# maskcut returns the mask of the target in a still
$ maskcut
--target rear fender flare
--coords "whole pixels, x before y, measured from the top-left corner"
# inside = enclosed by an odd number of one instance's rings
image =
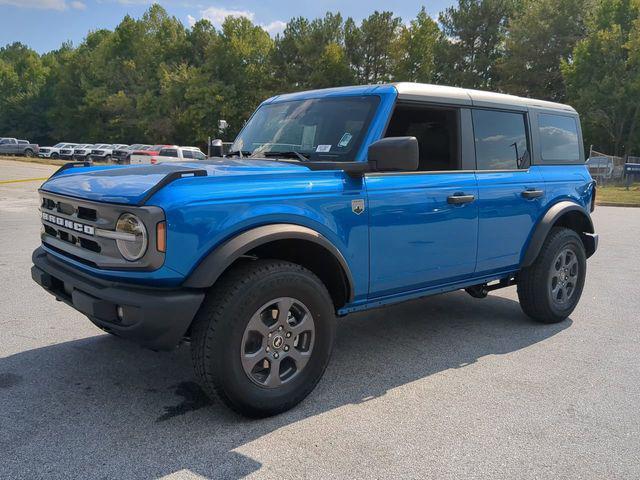
[[[595,233],[593,222],[587,210],[575,202],[569,201],[562,201],[555,204],[549,209],[538,223],[533,232],[532,236],[521,263],[521,267],[528,267],[534,262],[541,250],[545,240],[552,228],[561,217],[571,212],[578,212],[583,222],[583,226],[578,233],[582,235]],[[594,252],[587,252],[588,255]]]

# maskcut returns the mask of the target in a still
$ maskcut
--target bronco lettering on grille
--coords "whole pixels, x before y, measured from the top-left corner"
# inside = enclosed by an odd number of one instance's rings
[[[83,224],[49,214],[45,212],[42,212],[42,217],[43,221],[46,221],[59,226],[89,235],[95,235],[95,230],[93,226]]]

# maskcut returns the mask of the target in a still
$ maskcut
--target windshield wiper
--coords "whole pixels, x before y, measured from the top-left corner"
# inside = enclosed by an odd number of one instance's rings
[[[271,151],[269,152],[265,152],[261,154],[265,157],[270,157],[293,158],[297,158],[302,162],[306,162],[310,160],[310,155],[301,153],[296,151],[285,151],[283,152]]]
[[[253,153],[250,151],[234,150],[236,151],[231,151],[226,154],[225,157],[239,156],[241,158],[248,156],[249,156]]]

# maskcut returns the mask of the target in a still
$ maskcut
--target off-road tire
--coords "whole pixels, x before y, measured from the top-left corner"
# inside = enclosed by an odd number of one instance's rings
[[[543,323],[557,323],[563,321],[573,312],[579,301],[584,285],[586,274],[586,255],[584,246],[579,235],[571,229],[555,227],[549,233],[538,256],[532,265],[521,270],[518,275],[517,291],[521,307],[525,314],[534,320]],[[558,255],[567,249],[574,254],[577,261],[578,271],[573,292],[564,305],[560,305],[553,300],[550,284],[550,277]]]
[[[194,320],[191,330],[191,356],[196,375],[203,388],[212,399],[218,399],[235,411],[248,417],[259,418],[275,415],[290,409],[303,400],[314,388],[324,373],[332,351],[335,334],[335,316],[333,303],[325,286],[315,274],[299,265],[279,260],[247,260],[224,274],[209,291]],[[280,297],[293,297],[303,302],[312,316],[315,327],[315,341],[309,361],[296,377],[276,388],[266,388],[258,385],[251,380],[243,368],[240,354],[245,330],[251,318],[265,303]]]

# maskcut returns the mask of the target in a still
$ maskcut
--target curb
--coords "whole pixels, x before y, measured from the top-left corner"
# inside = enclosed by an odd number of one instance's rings
[[[640,208],[640,204],[634,203],[626,203],[606,202],[596,202],[596,206],[618,207],[636,208]]]

